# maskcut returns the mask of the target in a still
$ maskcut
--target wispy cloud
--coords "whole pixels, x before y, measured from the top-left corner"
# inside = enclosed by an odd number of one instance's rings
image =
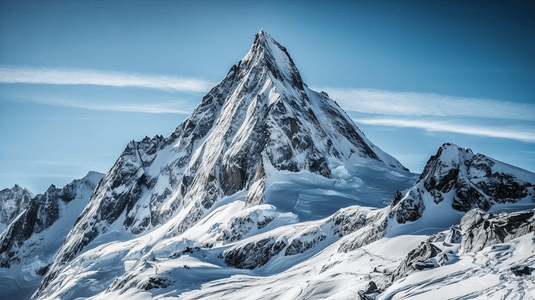
[[[104,111],[127,112],[152,113],[157,113],[190,114],[191,111],[176,108],[178,103],[157,103],[143,104],[123,103],[119,104],[109,103],[91,103],[74,100],[60,99],[49,99],[44,101],[41,101],[41,103],[50,105],[95,110]]]
[[[124,101],[120,103],[100,102],[89,100],[82,100],[74,98],[68,98],[43,95],[31,95],[27,96],[15,95],[6,95],[5,92],[2,96],[11,101],[36,103],[55,106],[76,108],[103,111],[126,112],[149,113],[153,113],[157,114],[161,113],[184,114],[188,115],[193,111],[188,109],[192,105],[179,100],[171,102],[158,102],[136,103]]]
[[[371,125],[416,128],[423,129],[430,132],[449,132],[497,138],[513,139],[530,143],[535,143],[535,131],[513,125],[497,127],[495,126],[484,126],[472,124],[463,124],[452,121],[440,121],[418,120],[410,120],[395,118],[360,118],[353,120],[357,123]]]
[[[535,144],[535,105],[530,103],[519,103],[490,99],[457,97],[430,93],[402,92],[395,92],[371,89],[329,88],[317,89],[324,90],[346,111],[358,113],[359,117],[353,120],[358,123],[367,125],[423,129],[429,132],[449,132],[487,137],[511,139]]]
[[[214,83],[199,79],[159,75],[131,74],[83,69],[41,69],[20,67],[4,66],[0,66],[0,83],[50,84],[61,85],[94,85],[124,87],[134,87],[187,92],[207,92]]]
[[[123,103],[119,104],[109,103],[91,103],[74,100],[58,99],[49,99],[44,101],[41,101],[41,103],[50,105],[85,109],[94,110],[105,111],[128,112],[151,113],[162,113],[185,114],[190,114],[191,111],[176,108],[177,103],[157,103],[143,104]]]
[[[535,121],[535,104],[519,103],[489,99],[455,97],[430,93],[402,92],[397,92],[369,89],[352,89],[330,88],[323,88],[317,90],[325,90],[331,98],[337,101],[345,110],[366,113],[391,115],[406,116],[473,117],[484,118]]]

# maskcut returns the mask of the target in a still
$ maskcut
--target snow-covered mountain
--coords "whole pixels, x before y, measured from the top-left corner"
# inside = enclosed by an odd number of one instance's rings
[[[415,177],[395,159],[370,142],[340,107],[325,94],[312,91],[304,83],[288,52],[268,34],[262,31],[257,34],[250,50],[240,62],[231,68],[226,77],[207,94],[193,113],[166,138],[159,136],[130,143],[94,193],[76,225],[70,232],[41,288],[45,288],[75,256],[108,241],[130,239],[166,225],[168,237],[179,236],[223,205],[234,201],[236,217],[220,233],[220,244],[245,238],[253,228],[265,232],[269,223],[282,225],[326,217],[342,207],[359,203],[378,208],[389,202],[393,191],[411,186]],[[246,210],[256,210],[261,219],[244,216]],[[382,183],[386,177],[390,179],[388,184]],[[240,223],[243,216],[246,225]]]
[[[516,272],[532,272],[516,264],[533,263],[533,219],[535,174],[505,164],[451,144],[444,144],[428,162],[420,177],[408,171],[395,159],[370,142],[339,106],[324,93],[310,90],[303,81],[288,52],[267,33],[259,31],[248,53],[202,100],[192,114],[167,137],[159,136],[129,143],[123,153],[99,184],[65,240],[33,299],[70,299],[91,297],[95,299],[167,298],[270,299],[351,299],[390,298],[429,293],[425,285],[448,289],[467,278],[487,286],[486,295],[494,296],[492,289],[513,292],[532,289],[535,278],[531,275],[515,277]],[[498,247],[499,257],[495,258],[491,246],[509,242],[509,247]],[[492,281],[478,279],[477,272],[487,272]],[[463,289],[464,296],[483,289],[479,287]],[[503,276],[494,276],[503,268],[511,271]]]
[[[4,231],[5,228],[27,207],[31,200],[34,196],[34,194],[25,188],[20,187],[19,185],[15,185],[15,186],[11,188],[7,188],[0,191],[0,232]]]
[[[416,184],[402,198],[400,194],[392,201],[390,214],[398,223],[415,222],[421,229],[427,226],[436,227],[442,223],[447,224],[453,224],[458,223],[464,214],[474,208],[492,212],[528,209],[533,207],[535,200],[535,174],[490,158],[482,154],[475,154],[469,149],[446,143],[440,147],[436,154],[430,158]]]
[[[53,260],[54,256],[85,206],[93,190],[104,175],[96,172],[89,172],[84,178],[73,181],[62,188],[58,188],[52,185],[42,194],[38,194],[30,199],[25,208],[12,221],[0,235],[0,281],[4,287],[0,298],[6,297],[15,298],[27,298],[34,292]],[[13,197],[17,197],[22,193],[12,193]],[[5,199],[11,203],[19,199]]]

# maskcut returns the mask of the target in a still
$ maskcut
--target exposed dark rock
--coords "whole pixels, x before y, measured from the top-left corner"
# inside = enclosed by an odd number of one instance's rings
[[[512,267],[511,270],[512,271],[514,275],[519,276],[531,275],[531,271],[530,267],[526,266],[514,266],[516,267]]]
[[[462,240],[462,233],[461,229],[459,225],[452,225],[449,230],[444,241],[447,243],[454,244],[460,243]]]
[[[469,184],[456,184],[456,190],[452,206],[456,210],[466,212],[473,208],[479,208],[484,210],[488,210],[491,206],[491,204],[483,194]]]
[[[0,191],[0,233],[4,229],[25,209],[29,206],[31,199],[35,196],[28,189],[23,188],[16,184],[11,188],[7,188]]]
[[[378,292],[378,289],[376,283],[374,281],[370,281],[367,285],[366,289],[362,292],[365,294],[369,294]]]
[[[224,165],[222,169],[220,177],[221,179],[221,187],[226,195],[231,195],[238,191],[243,189],[246,181],[246,173],[244,169],[237,165]]]
[[[270,216],[265,216],[262,220],[258,220],[257,223],[257,229],[262,229],[271,223],[275,218],[276,217]]]
[[[327,236],[318,228],[313,229],[297,238],[293,239],[289,246],[287,247],[285,252],[285,256],[288,256],[303,253],[310,249],[314,247],[321,242],[326,239]]]
[[[396,191],[394,194],[394,196],[391,202],[390,206],[392,207],[396,206],[403,197],[403,195],[400,191]]]
[[[361,300],[374,300],[375,298],[373,295],[381,292],[374,281],[369,281],[365,289],[358,292],[359,298]]]
[[[422,192],[420,189],[416,189],[416,191],[410,190],[405,197],[401,200],[390,210],[389,215],[390,218],[395,218],[398,223],[402,224],[408,222],[412,222],[418,220],[422,215],[425,208],[424,203],[422,197]]]
[[[420,271],[426,268],[432,268],[437,265],[433,262],[428,260],[437,256],[441,251],[439,248],[434,245],[429,241],[426,241],[421,243],[418,247],[410,251],[407,256],[400,264],[396,269],[391,276],[391,281],[393,282],[398,279],[406,276],[410,273],[416,271]]]
[[[256,169],[255,174],[245,200],[246,204],[246,207],[250,207],[264,203],[264,191],[266,186],[265,181],[265,174],[263,161],[264,160],[260,159]]]
[[[251,219],[249,215],[245,215],[247,216],[238,217],[231,220],[229,226],[230,231],[224,231],[222,238],[227,243],[236,241],[242,239],[244,235],[245,235],[255,226],[255,222]]]
[[[369,221],[368,218],[367,212],[352,208],[348,208],[337,212],[331,217],[331,221],[334,225],[334,233],[341,237],[356,231],[362,228],[370,223],[370,219]]]
[[[487,195],[495,199],[499,203],[514,202],[518,199],[521,199],[527,196],[529,192],[527,188],[532,187],[532,184],[528,182],[524,183],[519,181],[513,175],[496,172],[485,176],[489,179],[486,181],[480,181],[475,185]]]
[[[155,277],[149,277],[148,281],[144,283],[141,285],[141,289],[148,290],[154,289],[157,288],[165,288],[171,286],[174,282],[170,280],[165,278]]]
[[[388,224],[388,219],[384,215],[380,214],[376,214],[367,218],[365,223],[366,227],[359,227],[363,229],[352,239],[346,240],[339,245],[338,252],[348,252],[369,244],[374,242],[380,239],[385,235]],[[357,226],[355,231],[359,230]]]
[[[39,243],[33,243],[27,246],[26,252],[21,252],[21,248],[32,235],[37,234],[47,229],[62,217],[61,202],[65,205],[77,198],[82,196],[77,194],[79,188],[86,192],[95,189],[96,183],[85,178],[83,179],[75,180],[67,185],[63,188],[57,188],[52,184],[45,193],[38,195],[31,199],[26,209],[19,214],[0,235],[0,266],[6,268],[18,263],[27,255],[39,247]],[[100,178],[98,175],[96,179]]]
[[[48,271],[50,267],[50,263],[49,265],[47,265],[43,267],[36,270],[36,275],[40,276],[44,276]]]
[[[474,209],[466,214],[462,219],[460,225],[463,234],[462,235],[461,249],[465,252],[479,251],[488,246],[506,242],[534,231],[535,211],[531,210],[525,211],[507,213],[491,214],[485,214],[478,210]]]
[[[220,255],[223,257],[226,264],[232,267],[242,269],[254,269],[264,265],[274,256],[280,253],[287,245],[286,241],[280,240],[277,241],[271,237],[257,241],[248,243],[244,245],[226,250]]]

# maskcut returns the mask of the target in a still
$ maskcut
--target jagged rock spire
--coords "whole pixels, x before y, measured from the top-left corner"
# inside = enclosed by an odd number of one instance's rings
[[[289,82],[295,88],[303,90],[303,81],[298,70],[295,65],[286,48],[273,39],[271,35],[262,30],[256,34],[253,44],[246,56],[242,59],[238,65],[238,68],[249,70],[255,66],[259,66],[267,68],[275,80],[279,80],[283,82]]]

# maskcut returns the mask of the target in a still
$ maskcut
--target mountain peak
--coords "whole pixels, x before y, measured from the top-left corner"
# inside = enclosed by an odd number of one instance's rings
[[[400,163],[371,143],[343,110],[324,94],[315,92],[306,87],[287,50],[262,29],[257,35],[247,55],[229,71],[225,78],[208,93],[194,111],[168,138],[158,137],[128,144],[123,153],[95,190],[86,208],[61,248],[47,278],[43,282],[42,289],[59,274],[62,266],[116,222],[126,231],[136,235],[149,231],[168,222],[172,222],[172,235],[184,233],[229,199],[237,199],[243,209],[279,202],[293,214],[302,208],[293,207],[298,198],[279,200],[272,183],[278,177],[311,176],[321,182],[333,182],[339,179],[342,185],[361,174],[369,176],[356,164],[369,166],[383,170],[396,169],[402,178],[409,175]],[[305,212],[301,218],[319,218],[325,215],[309,215]],[[330,204],[318,211],[326,212]]]
[[[254,42],[246,56],[242,59],[238,65],[238,68],[248,73],[255,67],[260,66],[267,69],[272,79],[285,83],[286,82],[291,84],[303,91],[303,81],[300,74],[286,48],[277,42],[271,35],[261,29],[255,36]]]

